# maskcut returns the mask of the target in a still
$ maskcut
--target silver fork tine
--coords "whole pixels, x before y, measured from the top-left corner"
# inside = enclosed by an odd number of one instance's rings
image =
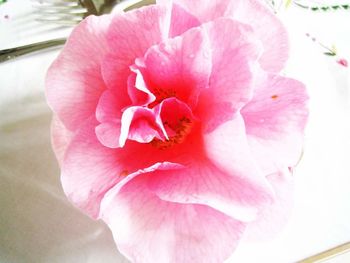
[[[39,18],[39,17],[35,20],[42,22],[54,23],[55,24],[65,26],[71,26],[76,24],[83,20],[83,18],[81,17],[67,17],[69,16],[63,17],[65,16],[60,17],[56,16],[58,17],[44,18]]]
[[[81,21],[88,13],[88,9],[81,6],[79,0],[32,0],[33,6],[38,12],[36,12],[36,20],[44,22],[51,22],[56,24],[67,25],[72,25],[77,23]]]
[[[30,0],[32,3],[37,4],[47,5],[56,4],[66,5],[67,4],[74,4],[78,3],[79,5],[79,0]]]

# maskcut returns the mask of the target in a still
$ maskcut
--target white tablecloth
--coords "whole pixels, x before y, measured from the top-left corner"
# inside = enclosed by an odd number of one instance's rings
[[[70,205],[63,193],[59,179],[59,170],[50,146],[49,129],[51,114],[44,100],[44,78],[47,68],[57,55],[58,49],[33,54],[0,65],[0,262],[6,263],[75,262],[73,263],[98,262],[127,262],[117,251],[109,230],[103,223],[93,221]],[[350,59],[350,11],[341,11],[325,13],[317,13],[300,9],[292,5],[288,10],[280,10],[279,16],[283,19],[290,33],[292,46],[291,55],[285,74],[299,79],[307,84],[310,96],[310,121],[306,131],[305,154],[295,173],[295,208],[289,224],[275,239],[268,242],[251,244],[243,241],[232,257],[228,262],[293,262],[350,240],[350,121],[349,68],[336,64],[336,58],[323,55],[324,50],[317,41],[329,46],[336,45],[340,57]],[[0,6],[0,49],[31,42],[67,35],[70,29],[55,27],[33,21],[35,17],[29,0],[11,0]],[[312,42],[312,37],[318,38]]]

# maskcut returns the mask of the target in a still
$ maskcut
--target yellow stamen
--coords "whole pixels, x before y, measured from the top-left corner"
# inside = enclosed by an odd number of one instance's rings
[[[164,122],[164,125],[166,125],[176,132],[176,134],[168,139],[164,141],[156,138],[151,143],[151,145],[155,147],[164,150],[162,149],[167,149],[177,144],[180,144],[184,142],[187,136],[190,132],[192,128],[192,122],[189,118],[185,117],[181,117],[183,118],[179,119],[177,124],[172,127],[167,123],[169,122]]]

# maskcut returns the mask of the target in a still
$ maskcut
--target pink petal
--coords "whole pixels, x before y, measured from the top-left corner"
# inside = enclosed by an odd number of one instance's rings
[[[169,133],[175,131],[174,127],[178,126],[180,121],[186,119],[187,122],[192,123],[195,119],[190,108],[184,103],[177,99],[173,97],[174,98],[170,98],[166,99],[153,110],[159,115],[160,121],[165,125],[164,130],[169,131],[170,128],[170,132],[165,132],[165,135],[166,134],[168,138],[176,134],[174,134]]]
[[[110,190],[115,193],[111,194],[107,193],[104,199],[104,203],[107,204],[114,198],[114,195],[119,193],[123,187],[136,178],[141,175],[145,174],[147,175],[153,172],[166,171],[175,171],[180,170],[186,168],[182,165],[177,163],[167,162],[158,162],[152,165],[152,166],[141,169],[132,173],[128,175]],[[102,207],[101,214],[101,216],[104,212],[103,209]],[[147,183],[146,182],[145,187],[147,187]]]
[[[156,99],[154,95],[150,92],[142,74],[139,69],[133,69],[134,72],[129,76],[128,81],[128,93],[130,98],[131,98],[133,105],[145,106],[152,102]]]
[[[171,0],[157,0],[157,2],[162,3],[174,2],[175,3],[182,7],[190,13],[192,14],[203,23],[214,20],[220,17],[224,16],[230,4],[237,1],[227,0]]]
[[[245,177],[255,178],[261,181],[259,178],[264,178],[264,177],[259,170],[257,165],[254,161],[254,158],[250,152],[251,150],[247,141],[244,121],[241,115],[238,113],[233,116],[232,121],[225,122],[209,133],[205,133],[203,136],[203,143],[205,148],[206,154],[211,161],[214,162],[217,167],[229,173],[236,170],[240,174]],[[244,175],[246,170],[248,175]]]
[[[194,27],[198,27],[201,23],[199,21],[196,17],[192,15],[180,6],[176,4],[173,4],[172,7],[171,20],[170,25],[169,36],[170,38],[181,35],[188,30]]]
[[[73,204],[92,217],[97,219],[100,212],[100,205],[101,201],[108,190],[129,174],[158,162],[167,160],[167,154],[163,152],[164,158],[158,150],[151,146],[132,142],[127,143],[122,149],[113,149],[105,147],[94,136],[94,127],[92,125],[84,127],[78,131],[67,150],[62,166],[61,179],[62,185],[65,193]]]
[[[252,93],[253,78],[256,65],[254,63],[258,58],[260,51],[260,46],[256,39],[252,36],[252,32],[250,28],[238,22],[228,18],[223,18],[204,25],[204,28],[207,32],[213,52],[212,57],[212,70],[209,89],[204,90],[201,94],[199,102],[198,111],[201,116],[199,117],[205,124],[204,130],[212,130],[223,122],[231,119],[235,112],[250,100]]]
[[[98,217],[100,203],[105,193],[126,175],[127,168],[122,165],[118,160],[114,151],[101,145],[95,135],[94,129],[97,122],[91,119],[86,121],[73,137],[69,146],[66,151],[65,157],[62,164],[61,171],[61,180],[64,191],[72,203],[94,218]]]
[[[288,34],[283,24],[277,17],[262,1],[256,0],[240,0],[240,4],[236,11],[234,7],[231,13],[234,18],[244,23],[251,25],[254,31],[259,38],[263,45],[264,51],[259,61],[264,70],[272,72],[279,72],[284,66],[288,58],[289,51]]]
[[[174,151],[174,147],[170,150],[162,150],[149,144],[144,144],[128,140],[123,148],[112,149],[103,146],[97,138],[95,132],[95,127],[99,124],[94,120],[88,120],[76,133],[72,139],[66,152],[62,165],[62,172],[61,177],[62,185],[66,194],[74,204],[86,213],[95,218],[98,216],[100,204],[101,200],[106,192],[118,182],[127,175],[159,162],[174,161],[179,160],[184,163],[194,151],[188,153],[188,146],[184,149],[181,148]]]
[[[211,69],[211,51],[204,34],[201,29],[197,28],[188,31],[179,37],[168,40],[158,45],[151,47],[147,52],[144,59],[145,67],[145,74],[149,83],[150,91],[157,97],[161,96],[170,97],[174,96],[192,106],[196,104],[197,99],[199,92],[207,87]]]
[[[121,131],[121,122],[122,112],[123,106],[117,95],[109,90],[105,90],[99,100],[98,105],[96,111],[96,118],[100,123],[95,129],[97,137],[102,144],[107,147],[112,148],[116,148],[120,147],[119,140],[120,135]]]
[[[110,148],[117,148],[121,147],[119,140],[121,132],[121,122],[117,120],[115,121],[111,121],[102,123],[98,125],[95,129],[96,135],[98,139],[102,144],[103,145]]]
[[[180,263],[190,262],[195,263],[223,262],[233,251],[237,245],[245,225],[217,211],[206,206],[198,205],[186,205],[162,201],[147,189],[147,170],[145,174],[140,171],[138,176],[126,184],[122,188],[116,187],[108,192],[102,203],[101,216],[107,223],[111,229],[119,249],[125,256],[133,262],[155,263],[159,262]]]
[[[46,94],[49,105],[68,129],[74,131],[87,119],[94,114],[98,100],[105,87],[100,71],[101,60],[108,53],[108,48],[106,36],[108,27],[110,23],[110,16],[100,16],[98,17],[90,16],[78,25],[73,31],[60,55],[51,66],[47,73],[46,82]]]
[[[153,110],[144,107],[134,106],[135,107],[130,107],[125,110],[122,117],[121,134],[120,133],[119,143],[120,147],[124,146],[127,139],[133,140],[142,143],[147,143],[151,142],[155,138],[163,139],[163,128],[162,123],[158,120],[156,115]]]
[[[293,203],[293,179],[289,172],[281,172],[273,174],[266,176],[268,180],[275,192],[276,197],[272,203],[264,208],[258,216],[256,221],[252,222],[247,226],[247,230],[244,235],[246,240],[251,241],[265,241],[271,239],[285,227],[290,217],[292,211]]]
[[[208,206],[231,217],[244,222],[249,222],[255,220],[259,210],[272,200],[271,191],[266,185],[259,185],[260,182],[255,182],[249,178],[245,178],[241,175],[233,174],[226,174],[211,164],[198,162],[187,165],[187,169],[179,170],[175,172],[171,171],[169,172],[165,171],[153,173],[149,180],[149,187],[159,198],[165,201],[187,204],[199,204]]]
[[[260,208],[272,200],[273,196],[271,189],[266,180],[261,174],[254,164],[254,160],[249,153],[249,147],[244,138],[244,125],[243,121],[237,118],[236,123],[230,123],[222,125],[216,130],[210,134],[206,134],[203,139],[207,157],[198,155],[189,158],[186,164],[187,169],[180,170],[175,172],[165,172],[154,173],[150,178],[150,187],[161,199],[173,202],[203,204],[210,206],[230,216],[239,220],[246,221],[253,220]]]
[[[63,124],[58,118],[57,115],[53,115],[52,121],[51,124],[51,141],[53,150],[60,166],[62,165],[62,163],[64,156],[66,150],[70,142],[73,135]]]
[[[86,213],[95,218],[98,216],[100,203],[105,193],[112,187],[127,175],[145,167],[149,167],[155,163],[165,161],[169,158],[169,153],[165,153],[148,144],[141,144],[130,141],[121,149],[113,149],[104,147],[96,137],[95,132],[95,128],[98,124],[93,118],[86,121],[73,137],[66,151],[64,161],[63,159],[61,170],[61,180],[64,191],[73,204],[74,204]]]
[[[115,94],[109,90],[105,90],[99,99],[99,101],[96,110],[96,119],[100,122],[108,122],[120,120],[122,116],[123,105],[121,102],[120,98]]]
[[[160,42],[168,37],[169,25],[168,21],[170,17],[170,11],[165,6],[155,5],[151,5],[130,11],[124,14],[118,15],[114,17],[108,32],[108,38],[110,46],[119,57],[128,58],[133,60],[138,57],[142,57],[145,51],[151,46]]]
[[[131,124],[129,133],[128,138],[135,141],[142,143],[148,143],[152,141],[155,137],[161,138],[161,137],[160,133],[155,129],[151,127],[153,123],[149,123],[146,119],[140,119],[136,121],[135,121]]]
[[[253,99],[242,110],[242,115],[244,119],[249,143],[254,154],[265,174],[271,174],[289,167],[293,167],[298,161],[301,155],[303,139],[303,133],[308,116],[307,103],[308,98],[305,88],[303,84],[295,80],[273,75],[267,75],[264,80],[257,84],[257,88]]]
[[[155,137],[160,137],[157,132],[161,130],[148,124],[155,122],[155,117],[153,113],[150,109],[138,107],[133,107],[126,109],[128,110],[123,109],[118,96],[109,90],[106,90],[102,95],[99,101],[96,112],[96,117],[101,123],[96,129],[96,134],[101,143],[107,147],[114,148],[123,147],[127,138],[142,142],[150,142]],[[134,100],[146,99],[146,101],[151,101],[151,94],[149,95],[133,87],[137,91],[133,91]],[[141,120],[133,122],[134,114],[138,112],[136,115],[140,118],[141,111],[147,115],[143,116],[149,121],[143,122]],[[146,97],[141,97],[140,92],[145,94]]]
[[[231,17],[238,21],[251,26],[263,44],[264,50],[260,62],[263,68],[268,71],[277,72],[282,69],[288,57],[288,53],[289,49],[287,33],[282,24],[271,10],[258,0],[193,0],[189,1],[185,0],[161,0],[161,2],[174,2],[196,17],[202,22],[212,21],[221,17]]]
[[[125,13],[125,14],[115,16],[111,24],[108,34],[108,41],[110,45],[111,52],[105,58],[102,65],[102,71],[103,77],[108,87],[114,90],[117,94],[123,98],[127,95],[127,81],[130,74],[130,66],[134,64],[136,58],[143,57],[144,54],[149,47],[160,42],[168,37],[169,28],[170,12],[166,6],[161,6],[151,5]]]

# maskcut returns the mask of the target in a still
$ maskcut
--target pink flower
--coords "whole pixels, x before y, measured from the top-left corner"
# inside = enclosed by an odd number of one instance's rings
[[[348,61],[346,59],[342,58],[340,59],[339,60],[338,58],[337,63],[345,67],[348,67]]]
[[[278,75],[288,57],[288,47],[286,33],[280,22],[263,6],[255,0],[195,0],[163,0],[156,4],[123,14],[97,17],[90,16],[76,27],[60,55],[49,70],[46,81],[48,102],[54,113],[52,133],[53,146],[62,170],[61,179],[65,193],[74,204],[92,217],[102,219],[111,227],[118,249],[133,262],[222,262],[231,255],[243,235],[261,239],[273,233],[285,220],[291,198],[291,177],[287,169],[297,164],[302,148],[303,132],[307,117],[306,103],[307,97],[303,84],[296,80]]]

